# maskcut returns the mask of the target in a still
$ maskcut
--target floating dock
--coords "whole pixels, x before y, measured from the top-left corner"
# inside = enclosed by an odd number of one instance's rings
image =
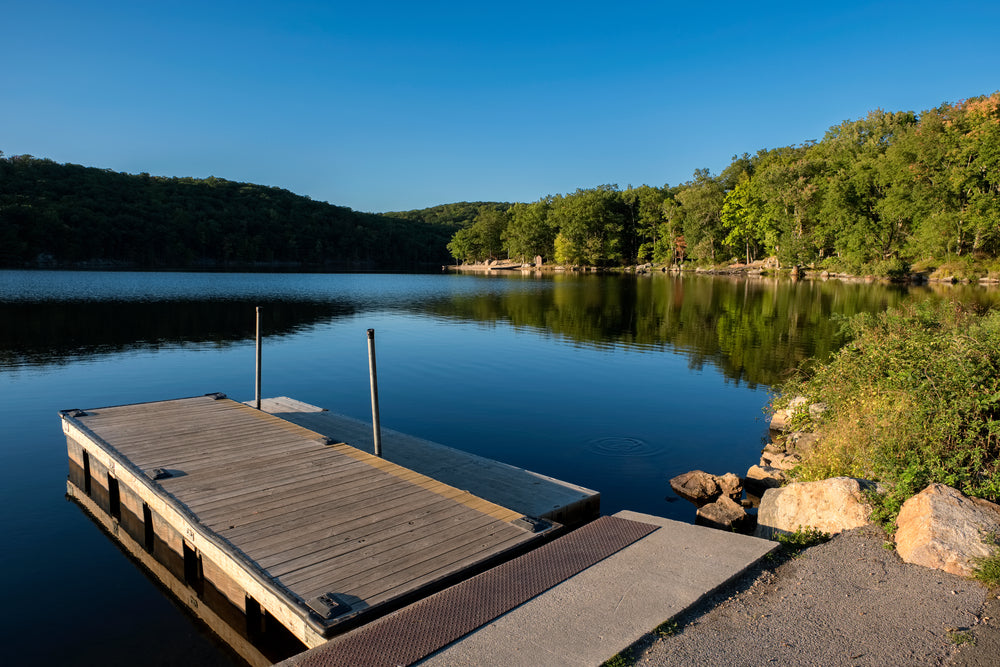
[[[526,515],[542,518],[568,526],[576,526],[600,517],[600,493],[590,489],[383,427],[381,431],[382,455],[387,460]],[[358,420],[286,397],[262,399],[261,410],[327,436],[350,444],[365,451],[374,451],[372,423]]]
[[[502,505],[354,447],[336,438],[215,394],[200,397],[61,413],[70,462],[69,491],[90,512],[106,516],[105,527],[124,543],[126,539],[199,600],[218,599],[243,616],[245,627],[238,634],[251,638],[276,626],[306,647],[321,646],[328,638],[527,551],[561,528],[559,522]],[[557,490],[577,499],[565,506],[547,496],[548,516],[582,517],[597,510],[595,493],[528,473],[538,487]],[[316,407],[277,401],[268,406],[275,412],[322,412]],[[527,493],[521,507],[534,507]],[[505,466],[513,476],[527,473]]]

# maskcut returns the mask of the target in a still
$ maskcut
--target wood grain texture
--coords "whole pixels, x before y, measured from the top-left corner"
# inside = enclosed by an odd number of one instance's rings
[[[179,535],[216,568],[226,574],[310,647],[339,622],[320,622],[303,604],[319,594],[332,592],[354,604],[352,613],[420,592],[423,586],[452,576],[540,537],[510,523],[522,514],[340,442],[328,443],[328,438],[305,427],[227,399],[195,398],[88,410],[82,417],[64,417],[64,428],[71,443],[69,453],[75,459],[89,451],[98,471],[107,468],[128,490],[129,507],[148,504],[154,514],[154,527],[168,523],[171,543]],[[308,413],[311,406],[282,398],[281,407]],[[169,472],[172,476],[153,481],[156,467]]]

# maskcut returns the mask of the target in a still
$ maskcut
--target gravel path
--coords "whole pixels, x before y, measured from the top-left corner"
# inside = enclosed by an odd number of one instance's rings
[[[671,636],[652,638],[633,650],[637,665],[728,665],[737,666],[776,665],[861,666],[870,665],[949,665],[973,667],[1000,664],[1000,633],[991,614],[1000,614],[1000,604],[977,583],[942,572],[901,562],[894,550],[884,548],[885,536],[879,528],[867,527],[842,533],[827,543],[809,549],[769,570],[766,563],[678,619],[679,630]]]

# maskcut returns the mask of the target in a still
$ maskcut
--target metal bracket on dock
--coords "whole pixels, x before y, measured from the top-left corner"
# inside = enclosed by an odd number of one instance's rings
[[[216,400],[222,400],[228,398],[226,394],[222,392],[214,392],[205,394],[206,397],[210,397]]]
[[[146,476],[151,479],[155,481],[157,480],[170,478],[174,476],[172,472],[168,470],[161,468],[155,468],[144,472]]]
[[[60,411],[62,415],[73,418],[77,418],[87,416],[87,414],[85,411],[78,409],[69,409]]]
[[[542,532],[549,529],[552,525],[550,522],[536,517],[522,516],[510,522],[514,525],[532,533]]]
[[[346,613],[351,610],[351,605],[344,602],[334,593],[325,593],[307,602],[307,606],[319,615],[323,620],[328,620]]]

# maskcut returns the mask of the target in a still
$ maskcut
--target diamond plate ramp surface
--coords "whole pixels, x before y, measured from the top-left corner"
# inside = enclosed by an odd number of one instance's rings
[[[409,665],[431,654],[656,530],[658,526],[612,517],[601,517],[588,525],[515,559],[337,638],[320,647],[292,658],[281,664],[302,667],[346,666],[369,667]]]

